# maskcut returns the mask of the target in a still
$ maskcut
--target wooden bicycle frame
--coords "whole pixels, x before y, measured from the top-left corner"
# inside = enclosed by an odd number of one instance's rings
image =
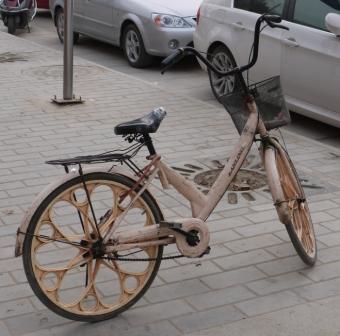
[[[253,143],[256,132],[260,135],[261,139],[269,139],[268,133],[263,122],[259,116],[256,104],[254,100],[247,103],[247,104],[250,113],[248,119],[238,142],[230,156],[227,163],[214,183],[212,187],[207,195],[203,194],[192,182],[186,179],[162,161],[159,155],[150,156],[151,163],[144,168],[142,175],[136,183],[137,186],[141,181],[143,186],[132,198],[129,204],[118,218],[116,218],[113,224],[106,234],[103,241],[105,243],[114,237],[116,241],[120,241],[120,243],[127,244],[126,248],[131,248],[131,244],[138,246],[148,244],[147,240],[152,240],[154,244],[165,244],[169,243],[169,239],[164,239],[165,235],[169,234],[169,230],[163,230],[163,233],[157,225],[152,228],[142,228],[136,231],[127,231],[122,235],[114,236],[114,233],[132,205],[151,183],[154,178],[158,175],[163,188],[168,189],[171,185],[190,202],[192,213],[192,217],[205,222],[223,196],[232,181],[241,167]],[[275,177],[271,175],[271,165],[275,165],[275,160],[269,159],[265,166],[267,171],[268,177],[272,182]],[[274,140],[271,146],[262,146],[262,159],[265,160],[265,155],[266,149],[276,147],[276,143]],[[282,200],[282,195],[273,195],[274,200]],[[284,218],[286,212],[283,208],[284,213],[280,217]],[[119,249],[125,249],[122,245]],[[159,239],[157,242],[153,240]]]

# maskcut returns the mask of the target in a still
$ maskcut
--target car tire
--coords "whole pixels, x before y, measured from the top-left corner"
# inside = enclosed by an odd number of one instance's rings
[[[216,99],[220,102],[221,96],[231,93],[235,91],[239,88],[239,82],[235,76],[221,76],[216,74],[208,69],[208,73],[211,87],[213,93]],[[209,59],[219,70],[226,71],[236,67],[237,65],[235,60],[233,56],[229,50],[225,45],[218,45],[210,54]]]
[[[123,34],[122,45],[123,50],[126,58],[130,66],[137,68],[144,68],[152,64],[153,61],[153,57],[147,53],[145,49],[143,40],[141,35],[137,27],[133,24],[129,24],[124,30]]]
[[[64,11],[62,8],[58,8],[56,11],[55,16],[55,24],[57,31],[58,36],[61,43],[64,43]],[[73,44],[74,44],[78,43],[79,37],[79,33],[75,32],[73,32]]]
[[[15,15],[9,15],[7,21],[7,26],[9,35],[10,34],[15,34],[16,28],[16,19]]]

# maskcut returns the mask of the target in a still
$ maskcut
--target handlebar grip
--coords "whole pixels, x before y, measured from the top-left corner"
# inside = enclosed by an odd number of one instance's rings
[[[167,57],[161,62],[162,68],[162,69],[161,73],[164,74],[167,69],[168,69],[178,62],[184,55],[184,50],[181,48],[179,48]]]
[[[281,16],[277,15],[268,14],[264,14],[263,17],[264,20],[268,23],[280,23],[282,20]]]

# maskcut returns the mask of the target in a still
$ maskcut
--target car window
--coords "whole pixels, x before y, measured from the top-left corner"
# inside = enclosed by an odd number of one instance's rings
[[[237,8],[245,10],[262,14],[264,13],[268,13],[280,15],[281,15],[282,17],[285,0],[235,0],[234,3],[234,7]]]
[[[329,12],[336,13],[340,13],[340,0],[296,0],[295,9],[294,14],[293,21],[300,24],[323,30],[327,30],[325,24],[325,17]]]

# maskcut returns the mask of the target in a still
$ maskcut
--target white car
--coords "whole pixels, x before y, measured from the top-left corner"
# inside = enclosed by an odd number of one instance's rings
[[[280,74],[286,100],[290,109],[296,112],[340,128],[340,0],[205,0],[200,7],[197,27],[194,36],[194,44],[196,49],[207,54],[209,59],[221,69],[227,69],[236,65],[240,66],[248,63],[248,59],[253,39],[254,26],[259,14],[266,13],[278,14],[283,17],[282,25],[289,27],[290,31],[284,30],[267,28],[261,33],[259,60],[256,66],[249,73],[251,82],[257,82],[275,75]],[[232,78],[222,78],[209,72],[210,81],[213,92],[217,99],[222,95],[237,89],[237,82]]]

